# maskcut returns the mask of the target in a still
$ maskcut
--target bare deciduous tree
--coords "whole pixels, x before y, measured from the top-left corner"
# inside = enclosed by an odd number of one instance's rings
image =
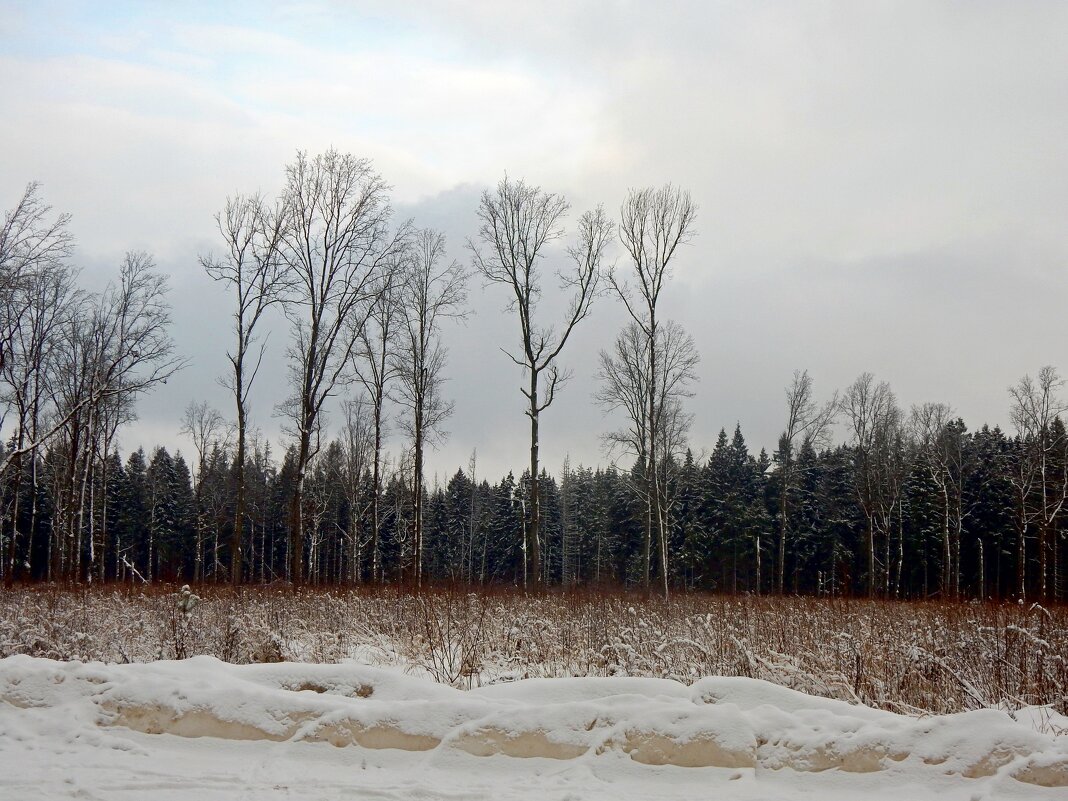
[[[393,280],[387,269],[407,234],[407,226],[392,234],[389,229],[391,210],[387,186],[368,160],[330,150],[311,159],[303,152],[286,168],[287,181],[283,203],[290,215],[280,250],[289,288],[282,305],[292,324],[292,340],[289,350],[293,395],[283,407],[297,439],[295,484],[289,511],[290,557],[289,580],[297,585],[302,581],[303,548],[302,495],[307,464],[319,450],[323,406],[341,384],[345,383],[357,337],[376,297]]]
[[[1050,566],[1049,553],[1056,520],[1068,499],[1068,439],[1058,424],[1058,418],[1068,407],[1058,393],[1065,383],[1053,366],[1045,366],[1039,372],[1037,381],[1028,374],[1009,390],[1012,401],[1010,415],[1018,436],[1018,451],[1012,480],[1017,493],[1019,509],[1017,572],[1019,600],[1025,599],[1026,583],[1027,541],[1032,524],[1038,527],[1039,587],[1040,597],[1045,601],[1049,596],[1048,577]]]
[[[203,512],[203,482],[209,454],[216,447],[226,448],[230,427],[221,413],[209,405],[207,401],[191,401],[185,409],[179,433],[192,439],[197,456],[197,465],[194,477],[195,523],[195,551],[194,580],[198,582],[205,580],[204,544],[206,540]],[[240,569],[240,560],[232,561],[231,566]],[[213,574],[214,581],[218,581],[218,573],[216,569]],[[215,558],[217,568],[218,555],[216,551]]]
[[[6,212],[0,230],[0,376],[8,388],[0,398],[0,429],[2,433],[9,412],[14,408],[17,414],[14,446],[6,450],[0,460],[0,476],[13,466],[20,471],[23,455],[34,451],[64,426],[64,419],[55,419],[43,426],[42,396],[46,392],[48,367],[45,349],[51,351],[54,330],[70,318],[76,305],[72,283],[73,273],[66,263],[73,249],[73,241],[68,229],[70,218],[67,214],[52,215],[52,210],[40,197],[38,183],[29,183],[15,207]],[[29,406],[35,406],[36,412],[31,415]]]
[[[344,422],[341,433],[341,453],[343,469],[342,481],[348,507],[347,535],[348,557],[346,561],[345,580],[352,585],[362,582],[363,551],[369,541],[361,532],[361,524],[369,504],[365,498],[364,477],[368,471],[374,448],[373,424],[370,409],[371,404],[366,397],[362,396],[347,400],[343,405]]]
[[[383,475],[383,445],[388,423],[385,413],[385,405],[393,382],[397,376],[398,322],[399,286],[390,280],[372,302],[370,311],[358,335],[358,342],[354,357],[355,371],[358,379],[367,392],[371,408],[373,431],[371,520],[371,581],[378,584],[383,578],[380,551],[381,546]],[[390,269],[395,275],[401,272],[405,251],[399,250],[392,255],[396,262]]]
[[[876,384],[872,373],[862,373],[846,391],[842,399],[842,410],[848,419],[852,432],[856,489],[858,500],[867,523],[866,549],[868,565],[867,588],[869,597],[874,597],[879,586],[876,552],[876,532],[886,537],[883,580],[884,592],[889,582],[889,556],[890,521],[900,502],[904,475],[900,451],[902,444],[902,414],[892,390],[886,381]]]
[[[965,507],[964,486],[969,466],[966,462],[963,421],[954,418],[954,412],[948,404],[929,402],[911,408],[910,425],[917,448],[917,462],[923,468],[937,490],[942,506],[942,572],[940,580],[942,596],[948,598],[958,598],[960,591],[960,546],[964,522],[969,510]]]
[[[656,405],[661,393],[657,349],[660,343],[658,309],[661,292],[670,273],[670,266],[678,247],[692,239],[697,209],[688,193],[668,184],[658,189],[648,188],[630,191],[621,208],[620,237],[633,268],[633,284],[621,278],[613,271],[609,273],[609,281],[644,336],[648,377],[647,420],[644,426],[647,439],[647,528],[650,533],[643,550],[643,587],[648,592],[650,588],[650,571],[651,531],[656,531],[665,553],[666,521],[661,502],[663,487],[657,443],[668,407]],[[664,574],[662,591],[668,594],[668,578]]]
[[[648,342],[642,327],[632,321],[618,334],[612,351],[602,351],[600,355],[599,388],[595,396],[604,409],[623,411],[627,426],[604,435],[609,451],[618,450],[634,456],[643,467],[644,475],[641,485],[633,488],[645,502],[647,511],[656,506],[664,518],[666,531],[668,511],[672,501],[667,473],[684,448],[685,436],[692,418],[683,409],[683,400],[693,395],[690,386],[695,380],[699,356],[692,338],[677,322],[668,320],[657,327],[658,345],[653,349],[657,360],[655,370],[650,370]],[[666,539],[657,533],[657,547],[665,594],[669,554]],[[650,550],[654,534],[655,519],[647,513],[644,537],[645,550]],[[659,481],[655,484],[649,480],[651,453],[657,454]],[[651,419],[655,421],[655,449],[650,449]],[[650,401],[653,375],[659,376],[655,397]],[[652,490],[661,495],[655,502],[647,496]],[[651,408],[655,410],[655,417],[648,414]]]
[[[280,204],[270,209],[259,195],[239,196],[227,198],[225,207],[215,218],[226,249],[222,257],[201,256],[200,263],[211,278],[228,285],[235,302],[233,317],[236,342],[233,350],[226,354],[232,370],[222,383],[233,394],[236,410],[236,450],[234,464],[236,490],[230,571],[232,584],[240,583],[242,574],[243,533],[246,511],[245,463],[250,391],[263,359],[267,342],[257,340],[257,327],[265,311],[282,297],[286,275],[279,258],[279,250],[286,223],[285,207]],[[250,353],[255,353],[255,362],[250,364]]]
[[[37,265],[26,272],[5,295],[5,317],[12,316],[6,325],[7,355],[0,368],[0,432],[12,414],[13,432],[11,443],[13,458],[9,465],[13,475],[11,527],[4,581],[9,584],[14,580],[17,567],[15,557],[20,515],[20,489],[25,471],[24,456],[30,456],[31,508],[29,532],[36,527],[38,488],[38,450],[42,420],[50,411],[49,394],[53,388],[56,349],[60,346],[60,332],[76,312],[81,297],[74,286],[74,274],[64,263]]]
[[[66,457],[65,473],[58,501],[49,562],[49,575],[55,578],[76,575],[82,568],[82,543],[88,521],[88,540],[94,542],[91,487],[100,456],[99,439],[117,422],[112,415],[131,420],[135,398],[166,381],[185,364],[175,353],[169,332],[170,312],[167,278],[158,272],[150,255],[142,252],[127,253],[120,270],[119,280],[109,285],[100,296],[88,298],[70,322],[59,358],[53,431],[60,432]],[[95,553],[91,553],[89,571],[99,570]]]
[[[440,233],[427,228],[416,233],[411,246],[400,294],[401,342],[397,355],[398,401],[410,412],[403,425],[411,437],[413,452],[413,473],[412,477],[415,574],[416,586],[422,582],[423,535],[424,447],[443,435],[441,424],[452,413],[453,405],[441,396],[446,350],[440,339],[440,328],[443,320],[465,318],[466,286],[467,274],[457,261],[446,262],[445,237]]]
[[[531,580],[536,587],[542,584],[540,527],[539,460],[539,415],[551,405],[566,374],[561,372],[556,361],[578,323],[588,316],[597,291],[604,251],[614,228],[600,207],[581,216],[576,244],[567,249],[571,269],[557,273],[563,288],[570,291],[570,302],[560,329],[540,325],[535,319],[542,294],[542,264],[552,243],[563,237],[563,220],[571,206],[562,196],[504,177],[493,192],[483,192],[478,213],[480,224],[477,241],[468,241],[476,270],[490,283],[505,285],[510,297],[508,308],[516,312],[520,325],[520,354],[503,351],[527,373],[528,385],[521,390],[527,401],[526,414],[530,421],[530,460],[529,521],[525,532],[524,553],[529,554],[528,569],[524,573],[524,581]],[[543,396],[541,381],[543,373],[548,378]]]
[[[66,213],[51,217],[52,210],[39,196],[39,184],[33,182],[28,185],[15,207],[5,213],[3,223],[0,227],[0,369],[9,361],[12,329],[31,300],[30,296],[19,293],[24,281],[38,273],[63,264],[73,250],[73,241],[67,227],[71,218]]]

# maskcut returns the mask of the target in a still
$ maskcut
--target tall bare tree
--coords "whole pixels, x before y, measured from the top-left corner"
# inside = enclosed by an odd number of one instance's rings
[[[631,263],[633,282],[621,277],[614,271],[609,272],[609,282],[624,304],[631,318],[644,336],[648,377],[646,436],[647,470],[647,530],[656,532],[662,544],[667,536],[666,521],[661,504],[663,485],[657,444],[667,406],[658,406],[657,399],[661,396],[659,368],[658,304],[678,247],[693,239],[697,208],[688,193],[669,184],[656,189],[650,188],[630,191],[621,208],[620,238]],[[643,548],[643,586],[647,593],[650,589],[651,535]],[[662,589],[666,597],[668,588],[665,574]]]
[[[47,366],[44,350],[52,341],[52,330],[71,314],[73,273],[67,263],[73,249],[73,240],[68,228],[70,217],[66,214],[53,215],[51,207],[41,199],[38,183],[30,183],[14,207],[6,212],[0,230],[0,373],[8,389],[0,397],[0,428],[2,432],[12,409],[17,413],[15,444],[0,457],[0,476],[12,465],[20,465],[25,454],[33,452],[66,424],[63,418],[51,420],[50,424],[28,428],[28,410],[19,408],[33,396],[39,399],[45,388]],[[43,423],[40,404],[36,422]]]
[[[385,409],[385,405],[398,371],[399,323],[399,304],[400,290],[397,282],[389,281],[383,285],[382,290],[372,302],[370,311],[358,335],[358,344],[354,356],[354,369],[358,379],[367,393],[371,410],[373,434],[372,461],[371,534],[371,579],[375,584],[383,579],[380,550],[381,546],[383,477],[383,447],[388,425]],[[402,272],[404,259],[408,258],[407,249],[399,249],[392,256],[395,262],[390,269],[396,276]]]
[[[787,420],[785,430],[780,434],[777,454],[780,485],[779,512],[779,536],[776,575],[778,594],[784,594],[785,557],[789,526],[789,498],[797,482],[795,452],[807,444],[817,449],[825,445],[833,422],[839,408],[837,392],[822,406],[818,405],[813,396],[813,381],[806,370],[795,371],[790,386],[786,388],[787,408]]]
[[[51,543],[50,575],[55,578],[79,575],[82,567],[82,545],[94,471],[101,452],[99,440],[108,430],[110,415],[119,415],[120,420],[133,419],[132,405],[139,396],[166,381],[185,364],[176,354],[169,331],[171,309],[167,300],[168,283],[148,254],[141,252],[128,252],[120,268],[119,280],[109,285],[100,296],[88,298],[67,329],[57,370],[56,411],[66,462]],[[94,516],[89,514],[89,542],[93,541],[92,523]],[[90,573],[100,566],[90,564]]]
[[[13,508],[11,514],[12,528],[9,540],[5,578],[9,584],[14,580],[17,567],[15,557],[20,515],[21,484],[25,473],[24,456],[29,455],[29,468],[31,508],[29,532],[36,527],[38,488],[38,463],[37,446],[43,417],[50,412],[49,393],[54,389],[56,348],[60,345],[61,331],[77,311],[80,296],[74,286],[74,273],[63,263],[50,265],[40,265],[24,274],[7,295],[8,312],[16,312],[7,326],[7,357],[0,368],[0,431],[9,418],[14,426],[11,441],[14,457],[11,463]]]
[[[1038,528],[1039,596],[1046,601],[1049,596],[1050,551],[1055,531],[1055,522],[1068,499],[1068,439],[1057,425],[1057,419],[1068,407],[1059,394],[1065,383],[1053,366],[1044,366],[1035,380],[1028,374],[1008,390],[1012,399],[1011,418],[1018,435],[1018,451],[1012,480],[1017,493],[1019,507],[1017,572],[1018,596],[1022,601],[1026,595],[1027,541],[1032,525]]]
[[[289,287],[282,305],[292,325],[292,339],[289,349],[291,380],[295,392],[283,408],[297,439],[295,483],[289,510],[290,563],[289,580],[301,584],[304,543],[302,496],[307,465],[319,450],[324,404],[348,378],[347,372],[358,335],[377,295],[393,280],[388,273],[391,258],[407,237],[407,226],[391,233],[389,226],[391,211],[387,186],[368,160],[330,150],[311,158],[302,152],[286,168],[287,180],[283,204],[290,215],[280,249]]]
[[[855,479],[858,501],[867,523],[866,549],[868,565],[867,588],[869,597],[874,597],[880,586],[880,575],[877,571],[876,533],[886,536],[886,551],[889,555],[890,521],[900,502],[903,485],[903,470],[900,455],[902,443],[902,414],[890,385],[886,381],[877,383],[873,375],[867,372],[860,375],[844,394],[841,404],[852,430]],[[884,558],[883,588],[885,592],[889,579],[889,560]]]
[[[604,252],[614,229],[601,207],[581,215],[576,243],[567,249],[570,267],[557,273],[562,285],[570,294],[570,301],[560,329],[539,324],[535,319],[542,294],[542,266],[552,244],[563,236],[563,220],[571,206],[562,196],[504,177],[493,192],[484,190],[478,212],[480,224],[476,241],[469,241],[475,268],[489,282],[506,286],[510,299],[507,308],[517,313],[520,325],[520,353],[503,351],[526,372],[528,383],[521,391],[527,401],[526,414],[530,421],[530,457],[529,520],[525,530],[524,553],[530,555],[523,579],[539,587],[543,579],[541,567],[539,464],[539,415],[552,404],[567,373],[561,372],[556,361],[578,323],[588,316],[597,291]],[[541,380],[543,373],[548,380],[542,395]]]
[[[625,427],[609,433],[604,437],[610,451],[620,451],[634,456],[644,469],[643,481],[635,489],[646,505],[647,511],[655,506],[663,518],[666,533],[668,509],[672,502],[667,472],[685,447],[684,442],[692,418],[683,410],[683,400],[693,395],[690,386],[695,380],[699,356],[692,338],[676,321],[668,320],[657,326],[657,346],[653,349],[657,362],[653,370],[648,360],[649,346],[643,327],[632,321],[618,334],[612,351],[602,351],[600,355],[599,388],[595,397],[605,409],[623,411],[626,421]],[[649,556],[655,533],[661,570],[662,591],[667,593],[668,559],[667,537],[654,530],[657,522],[647,512],[644,533],[644,556]],[[658,460],[659,482],[649,482],[650,459],[653,452]],[[660,497],[654,501],[648,496],[648,492],[658,492]],[[654,389],[653,376],[660,378]]]
[[[412,489],[413,497],[414,573],[417,587],[422,583],[423,539],[424,447],[444,435],[441,425],[452,412],[453,404],[442,397],[443,371],[446,359],[446,350],[440,339],[440,327],[445,320],[465,318],[467,273],[457,261],[447,261],[444,235],[431,229],[422,229],[414,236],[400,292],[401,333],[397,372],[399,377],[398,400],[409,412],[403,425],[412,440],[413,460]]]
[[[266,339],[260,341],[257,336],[257,327],[267,309],[282,298],[288,273],[283,269],[279,253],[287,218],[285,206],[279,203],[272,208],[258,195],[237,195],[227,199],[224,209],[214,217],[226,248],[222,256],[201,256],[200,263],[210,277],[227,285],[234,299],[233,328],[236,340],[233,350],[227,353],[231,371],[222,382],[233,395],[236,411],[236,450],[233,467],[236,485],[234,519],[231,540],[230,579],[235,585],[241,581],[246,510],[245,464],[250,391],[265,354]]]

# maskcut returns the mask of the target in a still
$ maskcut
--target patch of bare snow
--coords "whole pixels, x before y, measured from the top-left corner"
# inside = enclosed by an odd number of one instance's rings
[[[463,691],[400,672],[356,663],[231,665],[209,657],[126,665],[86,664],[15,656],[0,660],[0,798],[187,798],[194,792],[201,798],[574,798],[688,798],[713,794],[723,798],[1018,799],[1068,799],[1068,739],[1047,718],[1044,732],[1030,716],[987,709],[947,716],[911,717],[809,695],[754,679],[710,677],[688,686],[666,679],[632,678],[532,679]]]

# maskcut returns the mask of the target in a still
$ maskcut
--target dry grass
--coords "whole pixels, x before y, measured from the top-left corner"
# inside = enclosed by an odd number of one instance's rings
[[[203,599],[186,614],[179,607],[176,587],[139,592],[109,588],[85,589],[31,588],[0,592],[0,656],[22,653],[67,660],[142,661],[208,654],[230,662],[290,660],[328,662],[349,658],[425,671],[437,679],[459,686],[537,676],[657,676],[688,682],[705,675],[753,676],[810,693],[911,713],[945,713],[986,706],[1020,707],[1045,704],[1068,715],[1068,609],[1035,606],[889,602],[687,595],[666,601],[605,594],[561,594],[530,596],[506,591],[482,595],[443,591],[412,595],[394,591],[295,591],[267,588],[234,591],[210,586],[196,589]]]

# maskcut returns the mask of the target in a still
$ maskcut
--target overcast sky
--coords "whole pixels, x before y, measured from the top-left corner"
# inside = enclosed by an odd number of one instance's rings
[[[672,182],[689,190],[699,207],[696,240],[679,255],[663,309],[692,333],[702,356],[692,439],[696,451],[709,449],[719,429],[740,423],[753,448],[773,448],[783,417],[783,390],[795,368],[808,368],[822,397],[868,370],[890,382],[902,404],[947,401],[971,424],[1007,422],[1007,386],[1047,363],[1068,370],[1064,317],[1068,288],[1068,2],[505,3],[265,2],[0,3],[0,207],[10,208],[28,180],[40,180],[47,201],[70,214],[86,284],[105,282],[127,249],[147,249],[172,279],[176,343],[191,366],[140,405],[140,421],[122,435],[125,449],[158,443],[192,449],[175,434],[185,405],[205,398],[231,416],[231,402],[217,383],[230,339],[227,297],[203,274],[196,257],[219,247],[212,216],[233,191],[279,191],[284,166],[299,148],[315,153],[331,146],[370,158],[393,187],[397,215],[445,231],[452,256],[468,263],[479,193],[506,172],[568,197],[575,218],[600,202],[615,215],[628,188]],[[450,352],[448,395],[456,401],[448,442],[430,458],[431,471],[449,474],[478,448],[479,473],[492,478],[527,461],[520,372],[497,348],[518,341],[518,323],[504,312],[504,294],[473,282],[471,319],[445,333]],[[576,375],[542,419],[544,463],[605,463],[599,435],[615,425],[594,404],[596,361],[624,322],[619,305],[605,297],[562,355]],[[283,398],[285,325],[279,321],[268,342],[271,361],[254,390],[254,423],[277,437],[273,406]]]

